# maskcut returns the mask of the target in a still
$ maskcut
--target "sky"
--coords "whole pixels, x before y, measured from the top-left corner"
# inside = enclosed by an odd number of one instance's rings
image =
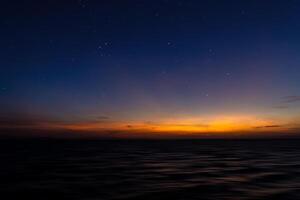
[[[196,137],[252,136],[297,135],[300,129],[300,23],[300,1],[294,0],[180,0],[118,0],[114,0],[22,1],[7,0],[2,2],[0,16],[1,29],[0,90],[0,135],[25,135],[35,134],[41,136],[70,136],[74,135],[116,137],[166,137],[171,136]]]

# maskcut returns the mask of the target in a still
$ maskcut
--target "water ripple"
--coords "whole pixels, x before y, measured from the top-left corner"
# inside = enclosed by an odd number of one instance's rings
[[[8,195],[13,199],[27,198],[32,199],[116,199],[209,199],[239,200],[262,199],[300,199],[300,141],[261,141],[8,141],[2,142],[0,155],[2,160],[1,167],[1,194]]]

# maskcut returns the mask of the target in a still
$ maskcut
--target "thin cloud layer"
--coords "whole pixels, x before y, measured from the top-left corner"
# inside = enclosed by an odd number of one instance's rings
[[[266,128],[280,128],[284,126],[281,125],[269,125],[265,126],[258,126],[254,127],[257,129]]]
[[[282,102],[285,103],[293,103],[300,102],[300,96],[294,95],[292,96],[286,96],[282,98]]]

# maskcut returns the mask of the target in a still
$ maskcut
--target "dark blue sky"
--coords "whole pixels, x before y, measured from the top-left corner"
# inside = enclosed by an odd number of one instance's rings
[[[87,122],[106,118],[107,124],[116,123],[173,123],[212,123],[220,120],[233,122],[250,119],[253,124],[285,126],[291,128],[298,128],[300,93],[300,23],[300,2],[295,0],[270,1],[254,0],[248,1],[212,0],[202,1],[198,0],[174,1],[169,0],[137,1],[115,1],[71,0],[69,1],[4,1],[1,6],[1,54],[0,95],[1,117],[6,124],[8,120],[62,121],[70,123]]]

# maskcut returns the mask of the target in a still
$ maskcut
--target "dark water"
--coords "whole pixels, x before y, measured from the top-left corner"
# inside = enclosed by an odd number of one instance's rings
[[[226,140],[196,141],[54,141],[25,140],[21,141],[5,140],[0,142],[1,158],[0,184],[1,199],[104,199],[140,199],[144,200],[169,199],[209,199],[213,200],[220,199],[236,200],[249,199],[288,199],[295,200],[300,199],[300,140],[281,140],[233,141]]]

